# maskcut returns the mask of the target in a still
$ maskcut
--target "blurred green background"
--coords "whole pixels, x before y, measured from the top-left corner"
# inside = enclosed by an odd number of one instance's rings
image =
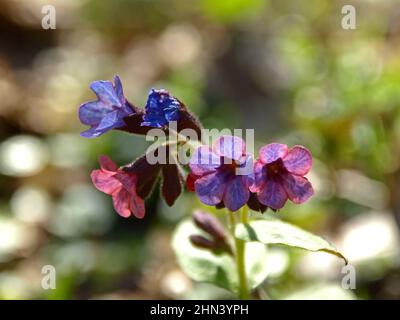
[[[96,167],[99,154],[108,154],[121,166],[144,152],[147,144],[142,138],[119,132],[112,132],[93,140],[81,138],[78,133],[84,130],[77,117],[78,104],[95,97],[88,87],[90,81],[121,76],[127,98],[136,105],[143,106],[150,87],[167,88],[201,118],[206,128],[254,128],[257,146],[275,141],[304,145],[312,151],[315,161],[310,177],[317,194],[303,206],[288,205],[276,214],[332,241],[357,269],[357,290],[341,290],[341,262],[327,254],[274,248],[267,262],[272,270],[260,294],[262,298],[400,299],[399,234],[400,216],[400,7],[396,0],[342,1],[318,0],[307,1],[219,0],[182,1],[174,0],[57,0],[0,0],[0,299],[62,299],[125,298],[129,299],[226,298],[228,293],[211,285],[194,283],[179,270],[169,244],[171,234],[177,222],[201,205],[191,194],[185,193],[172,208],[167,208],[156,192],[146,203],[146,217],[142,220],[120,218],[114,211],[109,197],[97,191],[91,184],[89,174]],[[353,4],[357,11],[357,30],[343,30],[341,9],[344,4]],[[43,290],[41,268],[49,263],[57,269],[57,290]],[[41,7],[50,3],[56,7],[56,30],[43,30]]]

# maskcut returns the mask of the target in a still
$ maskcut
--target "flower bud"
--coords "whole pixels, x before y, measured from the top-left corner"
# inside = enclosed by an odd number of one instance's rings
[[[192,244],[197,247],[209,249],[216,249],[217,246],[216,246],[215,242],[208,239],[200,235],[191,235],[189,238]]]
[[[200,248],[212,250],[215,253],[222,253],[224,252],[232,255],[234,253],[233,252],[230,246],[227,242],[223,240],[223,241],[210,240],[203,236],[199,235],[191,235],[189,238],[191,243],[195,246]]]
[[[225,233],[224,229],[222,225],[216,217],[204,211],[199,210],[195,210],[193,214],[193,218],[194,222],[199,228],[203,230],[209,234],[217,241],[224,241],[225,237]]]

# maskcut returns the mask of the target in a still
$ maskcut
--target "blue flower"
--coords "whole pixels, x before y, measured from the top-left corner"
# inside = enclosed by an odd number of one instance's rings
[[[171,96],[169,92],[163,89],[151,89],[149,93],[148,99],[145,108],[145,113],[143,119],[142,126],[148,126],[152,127],[161,128],[168,124],[171,121],[178,121],[180,117],[180,111],[181,103],[175,98]]]
[[[91,138],[99,136],[112,129],[122,127],[125,125],[123,118],[135,113],[129,105],[124,96],[121,82],[119,76],[113,76],[114,84],[110,81],[95,81],[91,83],[90,87],[97,96],[97,100],[87,102],[81,105],[79,109],[79,118],[82,123],[91,127],[87,130],[81,133],[82,137]]]

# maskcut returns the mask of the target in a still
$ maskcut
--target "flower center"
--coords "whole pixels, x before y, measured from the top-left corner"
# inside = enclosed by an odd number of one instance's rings
[[[222,157],[221,160],[221,164],[220,169],[226,172],[227,173],[231,173],[235,174],[236,171],[235,171],[240,165],[234,160],[229,159]]]
[[[266,168],[268,176],[277,176],[281,174],[286,173],[287,171],[283,163],[282,159],[279,159],[275,161],[267,165],[266,164]]]

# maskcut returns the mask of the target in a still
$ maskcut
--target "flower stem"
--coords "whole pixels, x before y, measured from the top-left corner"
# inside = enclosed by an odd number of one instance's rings
[[[186,144],[193,150],[202,145],[201,141],[194,141],[190,140],[190,138],[185,136],[170,128],[169,129],[169,133],[173,135],[176,135],[177,140],[176,142],[179,146],[180,142],[182,144]]]
[[[248,207],[246,206],[245,205],[242,209],[241,216],[241,223],[245,224],[248,223],[249,219]]]
[[[249,298],[247,279],[245,263],[245,242],[242,240],[235,237],[234,233],[234,229],[236,224],[236,220],[233,213],[229,211],[229,217],[233,238],[234,236],[235,247],[235,251],[236,265],[238,273],[239,283],[239,299],[245,300]],[[240,214],[240,222],[245,223],[247,222],[247,215],[248,217],[247,209],[245,206]]]

